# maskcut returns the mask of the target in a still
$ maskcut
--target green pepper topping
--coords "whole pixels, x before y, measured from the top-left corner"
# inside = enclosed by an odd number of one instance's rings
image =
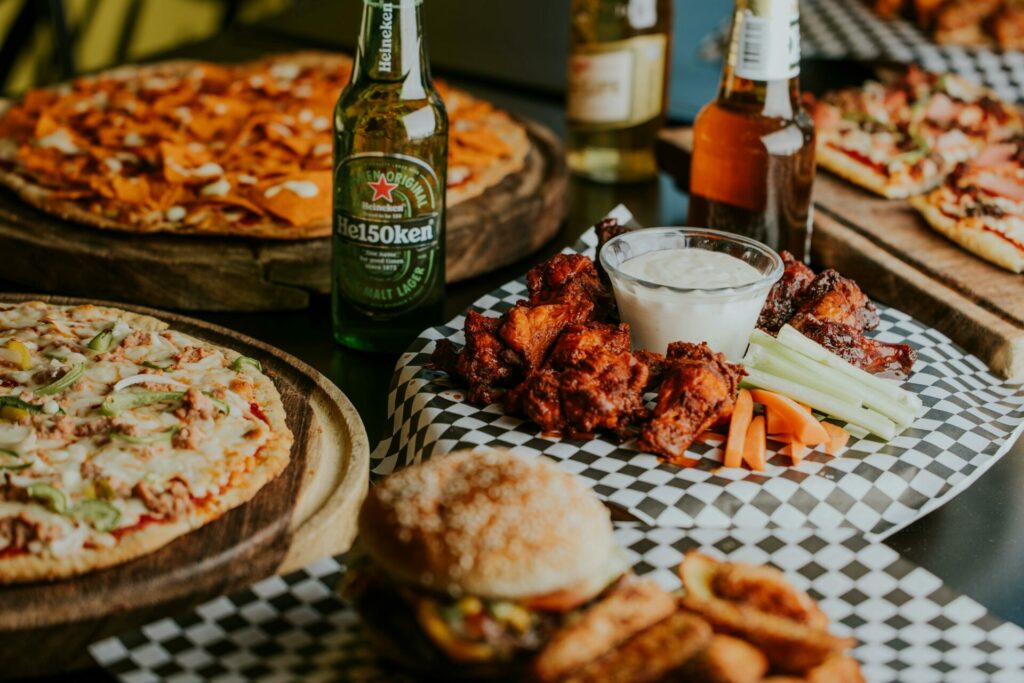
[[[5,449],[0,449],[0,470],[15,471],[23,470],[31,465],[31,461],[23,461],[20,456],[16,452]]]
[[[27,492],[30,497],[39,499],[47,507],[54,512],[60,514],[65,514],[67,511],[67,497],[63,492],[50,484],[44,483],[33,483],[27,488]]]
[[[58,394],[73,385],[84,374],[85,368],[85,363],[80,363],[71,368],[60,378],[52,383],[35,390],[34,394],[43,396]]]
[[[152,444],[160,442],[169,442],[172,438],[181,428],[175,427],[162,432],[155,432],[150,434],[139,436],[130,435],[115,431],[110,434],[111,438],[127,442],[133,444]]]
[[[104,501],[94,499],[82,500],[73,506],[70,512],[71,516],[89,523],[92,527],[101,532],[109,532],[116,528],[120,522],[121,513],[116,507]]]
[[[220,411],[226,415],[230,415],[231,410],[230,405],[226,402],[220,399],[215,398],[208,393],[205,395],[207,395],[214,404]]]
[[[115,416],[124,411],[158,402],[174,402],[179,401],[184,397],[184,392],[176,391],[163,392],[153,391],[142,391],[134,392],[120,391],[109,395],[100,406],[99,412],[104,415]]]
[[[152,362],[148,361],[144,361],[140,364],[144,367],[164,371],[168,370],[173,367],[173,364],[169,364],[162,366]]]
[[[131,392],[124,390],[109,395],[100,406],[99,411],[102,415],[115,416],[127,410],[159,402],[176,402],[182,400],[185,392],[177,391],[164,392],[150,391],[139,391]],[[224,414],[230,414],[230,406],[224,401],[210,396],[211,400]]]
[[[239,372],[246,366],[250,366],[259,372],[262,372],[262,366],[259,361],[250,357],[238,356],[229,367],[232,371]]]
[[[41,407],[39,406],[28,403],[21,399],[13,396],[0,396],[0,408],[9,407],[26,411],[33,414],[37,414],[41,412]]]
[[[98,352],[104,352],[109,349],[113,340],[113,329],[108,327],[100,332],[87,343],[87,347],[91,350]]]

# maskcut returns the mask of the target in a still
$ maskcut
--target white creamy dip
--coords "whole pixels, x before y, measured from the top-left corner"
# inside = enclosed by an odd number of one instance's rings
[[[715,350],[723,353],[731,360],[739,360],[743,355],[768,291],[768,286],[750,291],[735,290],[764,278],[758,269],[731,255],[699,248],[672,248],[648,252],[625,261],[618,266],[621,273],[643,280],[645,284],[613,276],[615,294],[622,319],[631,325],[633,346],[663,353],[672,341],[707,342]],[[691,291],[675,291],[672,287]]]

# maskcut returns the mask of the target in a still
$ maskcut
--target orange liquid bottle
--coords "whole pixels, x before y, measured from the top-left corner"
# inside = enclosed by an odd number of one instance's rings
[[[809,258],[812,219],[811,196],[815,167],[815,136],[813,122],[800,104],[799,79],[799,12],[797,0],[737,0],[730,40],[729,52],[717,98],[702,109],[695,121],[691,176],[690,225],[734,232],[762,241],[777,250],[790,250],[799,260]]]

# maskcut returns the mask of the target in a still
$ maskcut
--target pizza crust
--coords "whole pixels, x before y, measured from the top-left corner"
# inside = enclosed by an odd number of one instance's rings
[[[1024,272],[1024,251],[1003,239],[994,233],[978,229],[965,228],[955,219],[947,215],[931,202],[927,195],[911,198],[910,203],[922,216],[930,227],[965,249],[986,260],[1014,273]]]
[[[478,173],[468,182],[448,190],[446,199],[448,208],[479,196],[488,190],[498,185],[506,178],[524,167],[531,146],[526,130],[507,115],[499,112],[489,123],[490,130],[498,135],[512,150],[512,155],[491,163],[482,173]]]
[[[42,557],[26,554],[0,559],[0,584],[61,579],[122,563],[153,552],[176,539],[217,519],[228,511],[252,499],[260,489],[284,471],[289,463],[293,436],[287,425],[285,411],[279,394],[271,379],[247,365],[241,370],[253,380],[256,400],[270,424],[273,436],[260,450],[260,459],[242,485],[230,489],[200,509],[194,509],[188,516],[168,522],[152,523],[122,536],[112,548],[85,549],[63,557]],[[123,318],[133,328],[154,332],[169,329],[167,324],[153,317],[110,307],[91,306],[99,315]],[[224,350],[226,359],[229,363],[242,354],[196,338],[201,347]],[[39,301],[16,304],[44,308],[80,308],[72,306],[55,306]]]
[[[848,155],[833,147],[825,140],[820,140],[816,150],[816,157],[819,165],[844,179],[889,199],[903,199],[929,191],[940,182],[942,178],[927,179],[916,185],[902,185],[894,184],[889,177],[868,166],[860,163]]]

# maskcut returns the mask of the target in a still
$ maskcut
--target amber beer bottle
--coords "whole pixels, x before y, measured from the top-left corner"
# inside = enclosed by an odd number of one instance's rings
[[[568,80],[568,164],[575,174],[602,182],[629,182],[653,178],[657,173],[654,151],[655,137],[664,123],[672,18],[672,0],[573,0],[571,6],[570,52]]]
[[[363,350],[401,352],[420,331],[441,321],[445,286],[445,205],[448,129],[447,113],[431,78],[421,20],[421,0],[364,0],[362,27],[350,82],[340,95],[334,114],[334,181],[332,287],[333,331],[338,343]]]
[[[809,206],[815,169],[815,134],[812,120],[801,105],[799,89],[800,48],[798,0],[736,0],[729,49],[717,98],[703,108],[695,120],[691,177],[689,224],[735,232],[762,241],[777,250],[786,249],[805,261],[809,256],[812,219]]]

